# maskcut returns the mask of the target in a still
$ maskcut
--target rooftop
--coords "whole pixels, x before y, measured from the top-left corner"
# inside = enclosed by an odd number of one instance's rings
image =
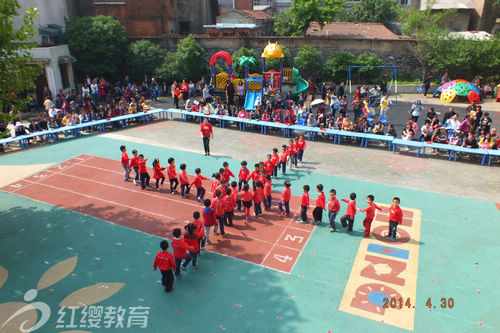
[[[368,23],[346,22],[338,22],[326,23],[322,29],[317,22],[311,22],[306,34],[308,36],[327,37],[343,39],[384,39],[395,40],[404,39],[407,37],[395,35],[395,34],[382,24],[378,23]]]

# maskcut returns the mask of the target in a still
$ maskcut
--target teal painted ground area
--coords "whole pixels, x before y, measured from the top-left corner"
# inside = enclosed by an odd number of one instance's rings
[[[75,290],[95,284],[117,282],[126,283],[122,290],[97,305],[124,307],[136,306],[151,307],[147,329],[130,328],[130,332],[164,332],[174,330],[179,332],[354,332],[359,330],[374,332],[401,332],[405,330],[335,310],[340,303],[358,250],[362,227],[360,215],[356,218],[354,234],[330,233],[326,225],[316,228],[291,274],[282,273],[213,253],[203,253],[198,269],[192,269],[174,284],[174,293],[166,294],[159,283],[160,273],[152,271],[152,263],[159,244],[158,238],[83,215],[0,191],[0,254],[0,265],[9,271],[9,278],[0,290],[0,303],[22,301],[24,293],[35,286],[43,273],[53,265],[73,256],[78,256],[78,263],[72,274],[49,288],[40,291],[36,300],[50,305],[53,315],[40,332],[59,332],[52,326],[56,324],[58,303]],[[500,212],[492,202],[465,199],[300,171],[294,171],[286,178],[292,181],[293,194],[300,195],[302,186],[323,183],[326,189],[335,188],[339,197],[347,197],[350,192],[358,193],[358,206],[364,207],[366,194],[374,194],[377,202],[389,204],[393,196],[400,196],[402,206],[422,210],[422,214],[415,321],[415,332],[499,332],[500,320],[496,314],[500,292],[497,287],[500,270],[497,258],[500,251]],[[0,165],[58,163],[80,154],[89,154],[116,159],[119,170],[119,146],[125,142],[94,136],[7,155],[0,157]],[[238,161],[128,142],[129,151],[136,149],[151,159],[158,157],[164,162],[172,155],[179,163],[187,163],[189,172],[200,166],[207,177],[227,160],[233,172],[239,169]],[[455,299],[454,309],[435,309],[431,312],[424,306],[428,297],[436,301],[442,297]],[[91,332],[108,332],[114,329],[92,328]],[[281,180],[276,180],[275,190],[281,190]]]

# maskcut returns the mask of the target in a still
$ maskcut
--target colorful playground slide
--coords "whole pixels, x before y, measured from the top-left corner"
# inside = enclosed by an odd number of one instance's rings
[[[306,92],[309,86],[308,82],[299,76],[299,70],[295,68],[293,68],[293,83],[297,86],[295,92],[291,92],[294,97],[298,96],[301,92],[304,93]]]
[[[255,110],[255,102],[258,98],[261,102],[262,100],[262,89],[249,89],[249,83],[252,82],[256,82],[260,83],[259,87],[262,88],[263,80],[262,78],[256,77],[251,77],[247,79],[246,80],[246,93],[245,102],[244,106],[245,110]]]

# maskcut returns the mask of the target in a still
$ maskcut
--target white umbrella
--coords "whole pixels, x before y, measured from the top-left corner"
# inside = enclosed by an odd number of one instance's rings
[[[321,99],[315,99],[310,105],[310,106],[314,106],[326,103],[325,100]]]

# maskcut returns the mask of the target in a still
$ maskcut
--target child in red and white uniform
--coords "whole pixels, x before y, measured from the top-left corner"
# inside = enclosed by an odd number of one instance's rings
[[[280,215],[281,217],[285,216],[289,217],[290,215],[290,208],[289,204],[291,197],[291,185],[290,181],[286,180],[284,183],[284,189],[281,195],[281,199],[278,204],[278,207],[280,211]],[[283,205],[284,207],[286,209],[283,209]]]
[[[275,168],[275,166],[272,160],[272,155],[270,154],[268,154],[265,162],[264,163],[265,176],[266,175],[272,176]]]
[[[382,211],[380,210],[382,210],[379,206],[374,203],[374,196],[372,195],[368,195],[367,198],[367,202],[368,206],[366,208],[362,209],[358,209],[358,211],[362,212],[366,212],[366,216],[364,220],[363,221],[363,225],[365,229],[363,237],[368,238],[370,234],[371,224],[375,216],[375,209]]]
[[[261,171],[260,164],[258,163],[254,165],[254,171],[248,175],[247,180],[248,183],[251,179],[252,180],[254,192],[256,188],[256,182],[260,179],[261,173]]]
[[[336,190],[331,188],[330,192],[329,205],[328,203],[329,220],[331,229],[331,233],[336,231],[335,224],[335,219],[340,209],[340,203],[338,199],[336,197]]]
[[[400,204],[400,200],[397,196],[393,198],[393,203],[390,208],[389,213],[389,232],[387,236],[385,237],[391,238],[393,242],[396,240],[397,230],[397,226],[401,223],[402,223],[403,218],[403,214],[402,210],[399,206]]]
[[[220,179],[226,180],[224,181],[229,182],[230,178],[231,177],[235,178],[235,176],[229,168],[229,166],[228,162],[224,162],[223,164],[224,172],[223,177]]]
[[[306,142],[304,138],[304,135],[300,135],[299,139],[297,141],[297,145],[298,155],[297,153],[298,160],[302,162],[304,152],[306,148]]]
[[[162,251],[159,251],[156,255],[153,266],[155,272],[158,267],[162,275],[162,284],[165,288],[165,292],[171,292],[173,289],[174,276],[172,270],[176,270],[176,265],[174,257],[171,253],[167,251],[169,245],[167,240],[162,240],[160,244]]]
[[[189,186],[193,186],[194,185],[197,191],[196,195],[199,202],[200,201],[201,202],[204,198],[205,193],[206,191],[203,185],[202,181],[204,180],[208,180],[209,179],[201,175],[201,169],[196,167],[195,172],[195,176],[193,180],[190,184]]]
[[[205,237],[205,230],[204,226],[203,221],[200,220],[200,213],[197,211],[196,210],[193,214],[193,221],[192,223],[196,226],[196,230],[195,232],[200,235],[200,238],[198,239],[198,243],[200,250],[204,250],[204,244],[202,244]]]
[[[224,222],[226,226],[233,226],[234,209],[235,205],[234,196],[233,197],[231,188],[228,187],[225,189],[226,195],[222,200],[224,205]]]
[[[148,174],[146,165],[147,159],[144,159],[144,157],[141,153],[138,157],[138,171],[140,175],[141,189],[144,190],[146,189],[146,186],[149,186],[150,178],[149,174]]]
[[[133,150],[132,153],[133,157],[130,159],[130,163],[129,167],[133,169],[135,173],[134,184],[134,185],[138,185],[140,182],[140,177],[138,160],[139,160],[138,154],[137,150]]]
[[[187,167],[186,164],[181,164],[180,167],[181,172],[180,172],[179,176],[179,180],[181,191],[181,197],[184,198],[185,196],[186,195],[190,193],[190,185],[186,170]]]
[[[246,215],[246,219],[247,221],[250,217],[250,209],[252,205],[253,194],[249,190],[249,185],[245,184],[240,194],[243,207],[245,208]]]
[[[192,266],[195,267],[197,266],[197,258],[200,252],[199,241],[202,237],[201,232],[196,232],[197,227],[192,223],[189,223],[189,224],[185,226],[186,233],[184,235],[184,240],[188,246],[190,246],[194,249],[188,253],[192,258]]]
[[[239,199],[239,195],[237,187],[238,187],[238,183],[235,181],[234,180],[231,184],[231,195],[233,198],[235,205],[236,208],[237,206],[238,211],[241,211],[241,200]]]
[[[120,148],[121,154],[121,163],[124,170],[125,171],[124,176],[124,180],[125,182],[129,180],[130,168],[129,162],[129,158],[126,150],[126,146],[122,145]]]
[[[238,191],[241,191],[242,185],[243,184],[247,184],[248,182],[247,180],[250,173],[250,172],[247,167],[247,163],[246,161],[242,161],[241,164],[241,166],[238,177],[239,178],[238,183]]]
[[[271,159],[274,166],[273,172],[272,175],[273,177],[277,177],[277,172],[279,167],[280,161],[280,157],[278,153],[278,149],[277,148],[273,148],[272,158]]]
[[[295,140],[291,139],[287,147],[287,151],[289,156],[289,166],[291,170],[292,168],[292,166],[297,166],[297,153],[294,141]]]
[[[271,210],[272,196],[271,198],[272,192],[272,186],[271,177],[270,175],[266,175],[266,182],[264,185],[263,194],[264,192],[264,202],[263,200],[265,210],[267,211]]]
[[[326,200],[325,195],[323,191],[323,187],[322,183],[317,185],[318,196],[316,200],[316,206],[313,211],[314,224],[318,225],[321,224],[322,220],[323,211],[325,210],[326,204]]]
[[[220,181],[221,177],[220,173],[215,173],[211,176],[215,179],[212,180],[211,187],[211,191],[213,195],[213,199],[214,198],[216,197],[215,193],[217,189],[218,189],[220,185]]]
[[[170,189],[172,194],[176,194],[176,189],[179,183],[177,177],[175,163],[175,159],[171,157],[171,158],[168,159],[168,163],[169,165],[167,168],[167,173],[170,183]]]
[[[300,223],[307,223],[307,212],[309,205],[309,192],[310,188],[309,185],[304,185],[303,188],[303,194],[301,200],[301,220],[297,221]]]
[[[285,175],[286,171],[287,159],[288,161],[289,156],[289,152],[286,145],[282,145],[282,152],[280,156],[280,162],[279,167],[280,167],[282,171],[282,175]]]
[[[184,240],[180,238],[181,236],[181,229],[176,227],[173,231],[173,235],[174,239],[172,241],[173,253],[174,255],[176,268],[175,273],[175,277],[180,278],[181,276],[180,271],[181,267],[183,271],[186,271],[186,268],[192,259],[191,255],[186,251],[194,251],[194,247],[188,245]],[[184,263],[182,264],[183,259]]]
[[[153,167],[154,171],[153,178],[156,179],[156,189],[160,188],[159,187],[160,179],[161,181],[162,186],[163,185],[165,178],[165,176],[162,171],[166,170],[160,166],[160,163],[159,158],[156,158],[153,162]]]
[[[254,204],[254,210],[255,216],[263,215],[262,214],[261,204],[264,199],[264,195],[263,186],[262,182],[259,180],[255,183],[256,188],[253,193],[253,197],[252,197]]]
[[[205,241],[206,239],[206,244],[211,244],[210,239],[210,233],[211,229],[217,223],[214,210],[211,207],[211,202],[209,199],[205,199],[204,204],[205,208],[203,210],[203,222],[205,229],[205,239],[203,242],[202,240],[202,247],[203,249],[205,245]]]
[[[346,199],[341,200],[347,203],[348,203],[347,210],[346,214],[341,218],[341,222],[343,230],[347,230],[348,232],[352,232],[353,228],[354,220],[356,213],[356,193],[351,193],[350,196],[350,200]]]
[[[219,234],[217,229],[220,229],[220,235],[224,235],[225,234],[224,229],[224,219],[225,215],[224,204],[222,200],[222,192],[219,188],[215,192],[215,196],[216,196],[212,202],[211,208],[213,208],[215,213],[216,218],[218,222],[218,226],[217,223],[214,228],[214,235],[215,235]]]

